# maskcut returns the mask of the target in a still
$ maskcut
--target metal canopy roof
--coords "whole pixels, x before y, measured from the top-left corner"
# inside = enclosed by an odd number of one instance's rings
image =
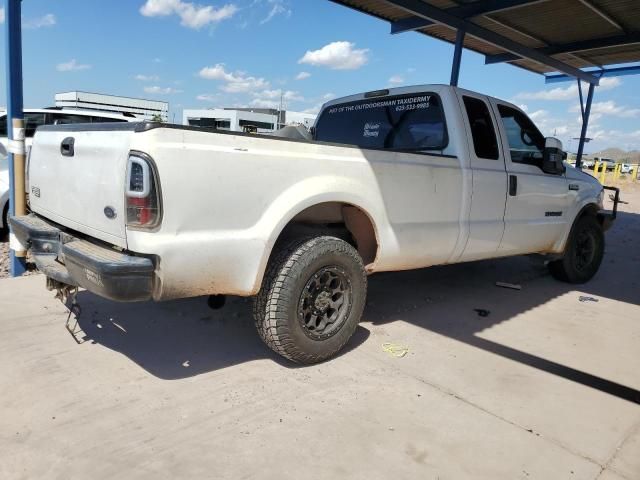
[[[464,47],[484,55],[488,64],[507,62],[533,72],[544,74],[557,71],[597,84],[597,77],[580,69],[587,67],[600,69],[607,65],[640,61],[640,0],[374,0],[330,0],[390,22],[392,33],[415,31],[452,43],[456,41],[456,30],[465,30]]]

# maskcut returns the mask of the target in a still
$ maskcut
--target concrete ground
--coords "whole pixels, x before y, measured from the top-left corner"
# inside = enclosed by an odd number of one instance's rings
[[[606,259],[598,276],[579,289],[552,280],[538,259],[517,258],[373,276],[364,321],[342,356],[321,365],[302,368],[284,362],[264,348],[253,328],[249,301],[234,299],[222,311],[209,311],[203,298],[159,304],[117,305],[83,292],[79,297],[82,308],[76,342],[64,327],[67,310],[45,290],[43,276],[0,280],[0,479],[155,479],[195,478],[324,479],[346,478],[377,479],[571,479],[632,480],[640,477],[640,189],[622,196],[628,203],[608,238]],[[397,358],[382,350],[385,341],[410,347],[404,358]],[[522,284],[522,291],[497,288],[496,280]],[[489,309],[488,317],[480,317],[473,309]],[[593,297],[596,301],[579,302],[579,296]]]

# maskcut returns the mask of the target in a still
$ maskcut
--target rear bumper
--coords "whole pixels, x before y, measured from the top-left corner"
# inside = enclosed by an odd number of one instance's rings
[[[66,233],[56,225],[34,214],[11,218],[9,222],[13,232],[22,243],[28,246],[38,269],[47,276],[63,283],[84,288],[98,295],[115,301],[128,302],[149,300],[153,297],[154,275],[155,268],[152,259],[122,253],[108,247],[95,244]]]

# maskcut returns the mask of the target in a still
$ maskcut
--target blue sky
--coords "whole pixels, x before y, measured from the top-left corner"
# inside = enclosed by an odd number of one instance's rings
[[[387,23],[324,0],[110,0],[23,0],[23,47],[25,107],[52,106],[55,92],[81,90],[169,101],[176,121],[180,121],[182,109],[224,106],[275,106],[283,95],[290,110],[316,110],[326,99],[389,86],[449,82],[452,48],[449,44],[414,33],[392,36]],[[464,52],[459,86],[512,101],[524,107],[547,136],[555,133],[572,152],[577,142],[569,140],[580,132],[576,83],[545,85],[543,77],[506,65],[484,66],[482,55]],[[589,136],[595,137],[587,151],[616,146],[629,150],[640,146],[640,75],[606,80],[597,90]],[[4,11],[0,11],[0,65],[5,66]],[[6,105],[5,74],[0,75],[0,105]]]

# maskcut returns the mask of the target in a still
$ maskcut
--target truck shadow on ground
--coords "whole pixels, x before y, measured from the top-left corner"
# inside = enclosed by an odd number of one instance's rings
[[[573,286],[556,281],[549,275],[541,257],[517,257],[430,268],[421,270],[378,274],[370,277],[369,299],[363,321],[378,325],[400,320],[405,321],[480,349],[636,403],[640,403],[640,392],[632,388],[478,336],[482,331],[566,294],[574,295],[578,306],[580,294],[639,305],[640,299],[640,251],[631,249],[635,238],[640,238],[640,215],[620,212],[617,224],[607,235],[607,250],[601,270],[593,280],[585,285]],[[83,310],[79,323],[87,339],[123,354],[155,376],[164,379],[180,379],[254,360],[269,358],[288,368],[296,367],[268,350],[259,339],[254,327],[249,299],[234,298],[220,311],[210,311],[203,297],[163,303],[116,304],[82,291],[78,297]],[[342,355],[356,348],[367,340],[370,332],[361,325]],[[520,284],[522,291],[506,290],[495,286],[496,281]],[[479,317],[474,309],[485,309],[491,312],[487,317]]]
[[[377,326],[401,319],[430,331],[456,340],[477,348],[629,401],[640,405],[640,392],[636,389],[562,364],[479,336],[483,331],[566,294],[579,306],[581,297],[598,300],[608,299],[640,306],[640,250],[634,247],[640,235],[640,215],[621,212],[615,226],[607,235],[606,253],[600,271],[589,283],[582,285],[570,285],[554,280],[548,272],[543,256],[517,257],[438,267],[399,274],[385,273],[371,279],[369,293],[374,300],[369,302],[366,320]],[[498,281],[521,285],[521,291],[499,288],[494,284]],[[477,314],[476,308],[491,312],[485,318]],[[588,299],[583,305],[593,305]]]
[[[204,297],[157,303],[149,302],[134,304],[116,304],[87,292],[79,292],[77,301],[83,310],[77,323],[82,331],[81,341],[97,343],[124,355],[158,378],[171,380],[189,377],[251,361],[268,358],[287,368],[299,368],[299,366],[280,357],[263,344],[256,331],[251,311],[251,299],[231,298],[222,310],[210,310]],[[341,354],[347,353],[367,340],[370,331],[360,326]]]

